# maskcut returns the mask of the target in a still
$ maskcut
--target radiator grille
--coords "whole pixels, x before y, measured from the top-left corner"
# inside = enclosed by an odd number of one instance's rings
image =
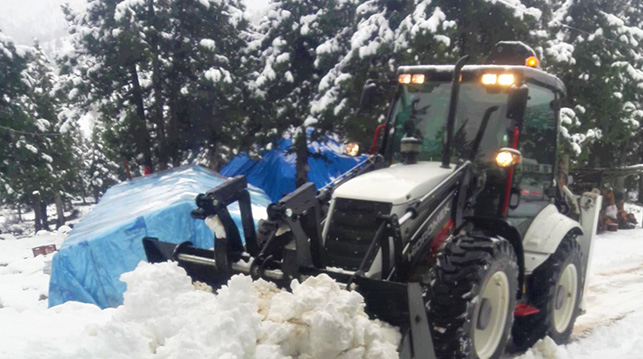
[[[378,224],[377,215],[379,213],[386,215],[391,213],[392,204],[388,203],[366,201],[346,199],[335,199],[335,203],[333,212],[330,217],[330,223],[325,242],[325,246],[328,262],[330,266],[353,270],[357,269],[367,251],[370,244],[376,233]]]

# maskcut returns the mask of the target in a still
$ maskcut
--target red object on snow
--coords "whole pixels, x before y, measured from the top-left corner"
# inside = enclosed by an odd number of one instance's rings
[[[32,248],[32,252],[34,257],[38,256],[39,255],[44,255],[52,253],[57,251],[55,244],[49,244],[51,245],[46,245]]]
[[[523,317],[521,316],[526,316],[539,313],[540,311],[539,309],[527,303],[522,303],[517,305],[516,306],[514,312],[514,316]]]
[[[148,166],[146,166],[144,170],[144,175],[149,175],[151,172],[151,168]]]

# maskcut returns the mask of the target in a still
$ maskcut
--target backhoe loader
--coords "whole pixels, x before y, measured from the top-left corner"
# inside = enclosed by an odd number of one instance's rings
[[[560,344],[568,340],[577,316],[584,311],[583,297],[601,197],[591,192],[576,197],[568,189],[558,165],[559,113],[566,89],[559,79],[541,70],[533,49],[519,42],[498,42],[484,65],[466,65],[466,55],[454,65],[429,65],[401,66],[398,70],[396,91],[385,123],[378,127],[371,156],[366,161],[319,191],[309,182],[267,208],[267,220],[261,220],[255,229],[245,177],[236,177],[197,197],[193,217],[204,220],[214,233],[213,249],[194,248],[188,241],[177,245],[145,237],[144,244],[149,262],[177,261],[193,279],[221,287],[233,274],[243,273],[287,287],[292,280],[326,273],[347,289],[357,291],[364,297],[368,314],[399,327],[403,337],[399,348],[400,358],[500,358],[510,337],[518,347],[527,348],[547,334]],[[362,96],[363,105],[373,104],[382,83],[367,81]],[[235,225],[226,207],[236,201],[241,207],[243,236]]]

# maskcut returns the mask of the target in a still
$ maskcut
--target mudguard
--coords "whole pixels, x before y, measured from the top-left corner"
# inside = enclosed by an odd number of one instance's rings
[[[523,245],[525,256],[525,270],[528,275],[530,273],[547,259],[549,255],[555,252],[563,238],[570,232],[582,235],[583,233],[579,223],[567,217],[559,212],[556,206],[549,204],[539,213],[530,226],[523,240]]]

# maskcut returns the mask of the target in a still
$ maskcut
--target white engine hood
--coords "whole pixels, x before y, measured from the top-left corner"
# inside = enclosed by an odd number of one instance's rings
[[[453,169],[440,168],[441,162],[422,162],[409,165],[399,164],[364,174],[353,179],[342,185],[334,191],[333,198],[342,198],[362,200],[391,203],[397,205],[405,203],[411,200],[420,198],[429,192],[453,172]]]

